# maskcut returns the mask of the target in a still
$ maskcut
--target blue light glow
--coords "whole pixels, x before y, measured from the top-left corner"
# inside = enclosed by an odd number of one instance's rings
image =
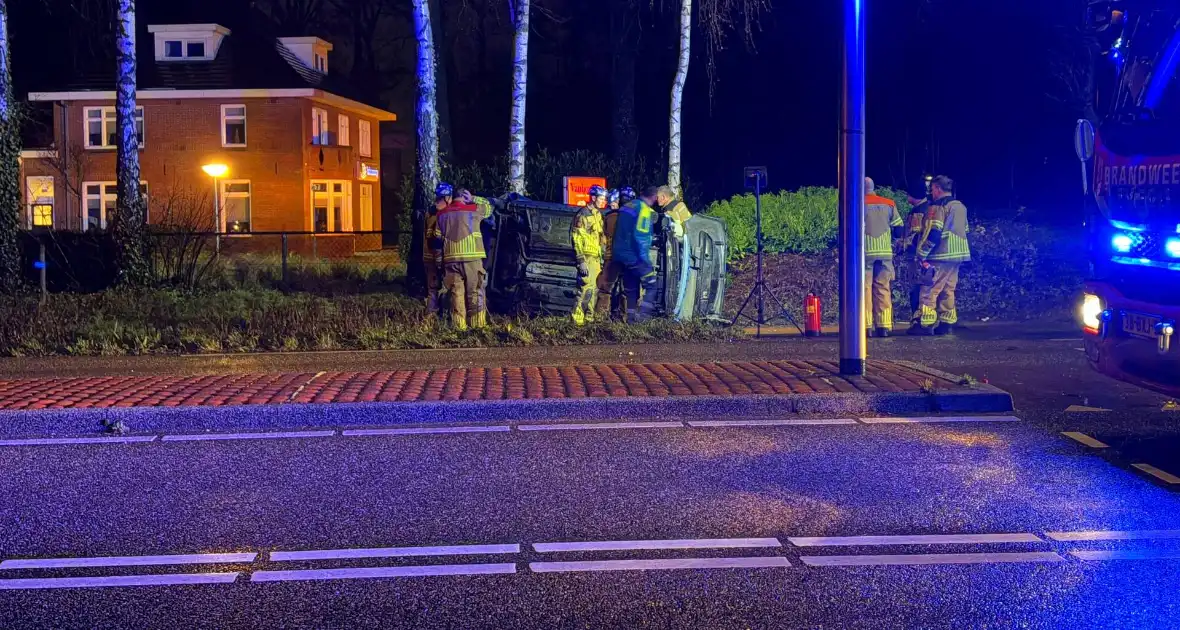
[[[1166,241],[1165,248],[1168,255],[1173,258],[1180,258],[1180,238],[1170,238]]]
[[[1118,252],[1123,253],[1130,252],[1133,244],[1132,238],[1128,235],[1124,234],[1117,234],[1112,237],[1111,244],[1113,249]]]

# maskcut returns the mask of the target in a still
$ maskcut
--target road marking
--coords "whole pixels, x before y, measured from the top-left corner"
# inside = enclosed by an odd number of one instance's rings
[[[973,422],[1020,422],[1019,418],[1011,416],[974,416],[942,417],[933,416],[929,417],[886,417],[864,418],[860,419],[861,423],[872,424],[925,423],[950,423]]]
[[[1180,478],[1172,474],[1155,467],[1149,464],[1142,463],[1138,463],[1131,466],[1169,484],[1180,484]]]
[[[1005,543],[1033,543],[1044,542],[1037,536],[1030,533],[1005,533],[1001,534],[977,534],[865,536],[831,537],[791,537],[787,540],[796,547],[847,546],[908,545],[961,544]]]
[[[1077,432],[1063,432],[1062,435],[1070,438],[1088,447],[1099,449],[1104,448],[1108,448],[1108,445],[1083,433]]]
[[[806,556],[799,558],[808,566],[874,566],[899,565],[967,564],[1062,562],[1066,559],[1054,552],[1021,552],[1017,553],[987,553],[863,555]]]
[[[1180,530],[1136,530],[1126,531],[1092,530],[1090,531],[1060,532],[1045,532],[1049,538],[1056,541],[1092,541],[1125,540],[1180,539]]]
[[[680,422],[619,422],[617,423],[591,423],[547,424],[517,425],[517,429],[521,431],[549,431],[572,430],[619,429],[677,428],[685,426]]]
[[[1111,409],[1095,407],[1075,405],[1070,405],[1065,410],[1066,413],[1100,413],[1111,412]]]
[[[330,569],[286,571],[259,571],[252,573],[251,582],[269,582],[388,578],[395,577],[410,577],[464,575],[513,574],[516,570],[516,563],[499,563],[495,564],[472,564],[358,568]]]
[[[332,429],[322,431],[265,432],[249,433],[224,433],[202,434],[166,435],[162,437],[162,441],[168,442],[187,441],[207,441],[230,440],[265,439],[309,438],[334,436],[336,432]]]
[[[240,574],[239,572],[221,573],[173,574],[124,576],[20,579],[8,579],[0,580],[0,590],[76,588],[89,588],[210,584],[224,584],[234,582]]]
[[[531,570],[538,573],[644,570],[712,569],[786,567],[791,566],[787,558],[781,557],[738,557],[736,558],[694,558],[672,559],[621,560],[559,562],[536,562],[528,564]]]
[[[1085,550],[1069,552],[1074,556],[1082,560],[1089,561],[1120,560],[1180,559],[1180,550],[1172,549],[1143,549],[1141,550]]]
[[[112,443],[142,443],[155,441],[156,436],[104,436],[100,437],[43,438],[0,440],[0,446],[24,446],[47,445],[91,444]]]
[[[724,539],[643,540],[627,541],[599,541],[577,542],[536,543],[532,545],[535,551],[542,553],[570,551],[600,551],[688,549],[782,547],[780,541],[775,538],[728,538]]]
[[[0,570],[96,567],[146,566],[163,565],[243,563],[249,563],[255,560],[257,553],[226,553],[171,555],[58,558],[22,559],[11,559],[0,562]]]
[[[466,545],[444,546],[402,547],[298,551],[272,551],[269,556],[271,561],[322,560],[335,559],[377,558],[419,556],[509,554],[520,553],[520,544],[500,544],[498,545]]]
[[[838,425],[857,424],[856,419],[837,419],[800,418],[796,419],[737,420],[731,421],[688,421],[688,425],[692,427],[736,427],[759,426],[783,426],[806,425]]]
[[[399,435],[438,434],[493,432],[507,432],[512,429],[508,426],[465,426],[461,427],[442,427],[432,428],[428,427],[412,428],[380,429],[359,429],[342,431],[342,436],[376,436]]]

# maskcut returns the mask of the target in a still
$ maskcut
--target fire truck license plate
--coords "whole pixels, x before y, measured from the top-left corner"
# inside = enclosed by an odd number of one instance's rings
[[[1150,339],[1156,339],[1155,326],[1162,321],[1160,317],[1140,313],[1128,312],[1122,313],[1122,329],[1129,334],[1138,337]]]

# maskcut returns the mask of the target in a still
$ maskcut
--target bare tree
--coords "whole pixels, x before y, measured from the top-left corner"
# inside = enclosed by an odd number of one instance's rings
[[[509,191],[520,194],[525,194],[525,174],[526,156],[525,135],[527,88],[528,49],[530,0],[508,0],[514,27],[514,46],[512,102],[510,125],[509,171],[508,175]]]
[[[149,272],[146,256],[146,208],[140,193],[139,143],[136,120],[136,21],[134,0],[118,0],[118,14],[116,20],[116,154],[117,208],[113,226],[119,283],[141,286],[147,282]]]
[[[679,31],[679,54],[677,67],[672,87],[669,121],[668,165],[668,184],[676,194],[680,194],[681,182],[681,119],[684,87],[687,79],[691,50],[692,10],[692,0],[680,0]]]

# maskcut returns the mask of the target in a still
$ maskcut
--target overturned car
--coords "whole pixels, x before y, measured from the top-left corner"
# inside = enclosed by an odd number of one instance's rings
[[[488,256],[488,301],[492,311],[508,314],[561,315],[572,313],[577,295],[577,265],[571,235],[571,223],[579,208],[562,204],[517,199],[496,201],[494,222],[484,227]],[[649,298],[655,307],[655,316],[684,320],[721,319],[726,286],[727,239],[724,221],[709,216],[695,215],[686,223],[684,239],[676,239],[668,227],[668,218],[661,214],[654,228],[652,258],[657,274],[655,294]]]

